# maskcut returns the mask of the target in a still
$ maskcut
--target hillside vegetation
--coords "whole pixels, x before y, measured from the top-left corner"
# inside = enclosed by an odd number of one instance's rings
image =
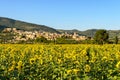
[[[53,34],[54,32],[57,33],[59,32],[54,29],[44,25],[39,25],[26,22],[16,20],[8,18],[0,17],[0,29],[3,29],[7,27],[21,29],[19,30],[33,31],[35,30],[40,31],[52,32]]]

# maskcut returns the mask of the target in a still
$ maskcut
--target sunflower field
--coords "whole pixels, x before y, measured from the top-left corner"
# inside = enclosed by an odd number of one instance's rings
[[[49,44],[51,45],[30,44],[0,44],[0,80],[120,80],[120,45],[108,45],[110,44],[102,45],[95,45],[91,44],[87,45],[83,44],[75,44],[77,45],[71,44],[67,44],[55,45]]]

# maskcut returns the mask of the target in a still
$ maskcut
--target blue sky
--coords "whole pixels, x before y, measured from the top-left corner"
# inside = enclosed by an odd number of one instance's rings
[[[56,29],[76,29],[80,30],[95,29],[106,29],[108,30],[113,29],[115,30],[120,29],[120,0],[0,0],[0,16],[2,17],[6,17],[24,21],[39,24],[46,25]]]

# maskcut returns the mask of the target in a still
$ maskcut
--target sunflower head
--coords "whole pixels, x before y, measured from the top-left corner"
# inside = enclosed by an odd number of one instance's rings
[[[30,60],[30,64],[33,64],[34,63],[36,59],[35,58],[31,58]]]

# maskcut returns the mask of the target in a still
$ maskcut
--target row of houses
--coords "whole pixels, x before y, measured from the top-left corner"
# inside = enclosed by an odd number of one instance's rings
[[[63,36],[70,37],[73,39],[78,41],[79,40],[85,40],[88,38],[86,36],[82,36],[77,34],[77,33],[72,34],[64,33],[59,34],[57,33],[44,32],[36,31],[28,31],[18,30],[15,28],[6,28],[2,31],[7,32],[13,32],[15,34],[14,39],[17,41],[23,40],[26,41],[29,39],[35,39],[42,36],[46,38],[48,40],[57,40],[55,39],[59,38]]]

